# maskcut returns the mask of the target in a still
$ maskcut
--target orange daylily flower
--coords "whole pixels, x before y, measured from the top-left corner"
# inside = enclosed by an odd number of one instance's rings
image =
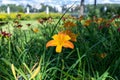
[[[64,23],[64,27],[66,28],[70,28],[76,26],[76,24],[70,21],[68,21]]]
[[[100,56],[102,58],[104,58],[108,55],[105,53],[101,53]]]
[[[81,24],[85,26],[89,26],[91,22],[91,20],[81,20]]]
[[[41,24],[45,23],[44,22],[44,20],[42,19],[38,19],[38,22]]]
[[[104,20],[103,18],[98,18],[93,22],[96,22],[98,24],[102,23]]]
[[[68,19],[65,17],[63,17],[62,20],[65,21]]]
[[[118,27],[120,25],[119,21],[113,20],[111,23],[113,26]]]
[[[62,47],[69,48],[73,49],[74,47],[73,43],[68,40],[72,39],[67,35],[62,33],[57,33],[59,34],[54,34],[56,35],[52,36],[53,40],[51,40],[46,44],[46,48],[52,46],[56,46],[56,52],[60,53],[62,51]]]
[[[36,33],[40,30],[37,28],[32,28],[32,31]]]
[[[91,20],[85,20],[84,26],[89,26],[91,22]]]
[[[61,33],[63,33],[69,35],[70,38],[72,39],[70,40],[76,42],[77,40],[76,41],[77,35],[78,34],[74,34],[72,31],[68,30],[66,30]]]
[[[107,53],[97,53],[96,55],[100,58],[104,59],[107,55]]]
[[[81,21],[83,18],[83,16],[81,16],[77,19]]]

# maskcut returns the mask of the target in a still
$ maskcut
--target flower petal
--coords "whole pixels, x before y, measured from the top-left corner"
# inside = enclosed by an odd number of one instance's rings
[[[65,41],[65,44],[64,42],[63,47],[68,48],[69,48],[73,49],[74,47],[73,43],[69,41]]]
[[[57,45],[56,48],[56,52],[60,53],[62,50],[62,45]]]
[[[64,40],[66,41],[72,39],[67,35],[65,35]]]
[[[59,37],[56,33],[55,35],[51,37],[55,40],[59,40]]]
[[[50,46],[56,46],[57,44],[58,43],[54,40],[50,40],[48,43],[47,41],[46,48]]]

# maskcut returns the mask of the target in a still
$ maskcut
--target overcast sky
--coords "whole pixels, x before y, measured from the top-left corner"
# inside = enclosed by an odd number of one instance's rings
[[[60,4],[58,5],[67,4],[71,4],[76,1],[79,3],[81,0],[0,0],[0,3],[3,4],[34,4],[39,3],[52,4]],[[115,3],[120,4],[120,0],[97,0],[97,3],[103,3],[101,4],[108,3]],[[94,0],[85,0],[85,4],[93,4],[94,2]]]

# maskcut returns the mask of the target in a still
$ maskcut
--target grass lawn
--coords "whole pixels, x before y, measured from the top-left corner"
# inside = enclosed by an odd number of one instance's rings
[[[21,26],[22,24],[21,30],[27,30],[28,28],[27,24],[31,24],[30,28],[31,26],[31,28],[35,27],[39,27],[37,26],[41,24],[36,20],[31,20],[29,21],[20,21]],[[9,23],[5,25],[1,26],[3,30],[8,30],[6,31],[10,30],[10,32],[12,32],[14,28],[14,24],[16,24],[12,22],[14,21],[9,21]]]

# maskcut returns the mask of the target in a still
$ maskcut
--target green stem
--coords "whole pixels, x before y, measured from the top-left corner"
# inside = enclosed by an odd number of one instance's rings
[[[68,11],[71,7],[74,7],[72,6],[76,3],[76,1],[73,5],[68,8],[60,18],[56,25],[54,26],[52,31],[51,36],[53,35],[55,30],[63,17]]]

